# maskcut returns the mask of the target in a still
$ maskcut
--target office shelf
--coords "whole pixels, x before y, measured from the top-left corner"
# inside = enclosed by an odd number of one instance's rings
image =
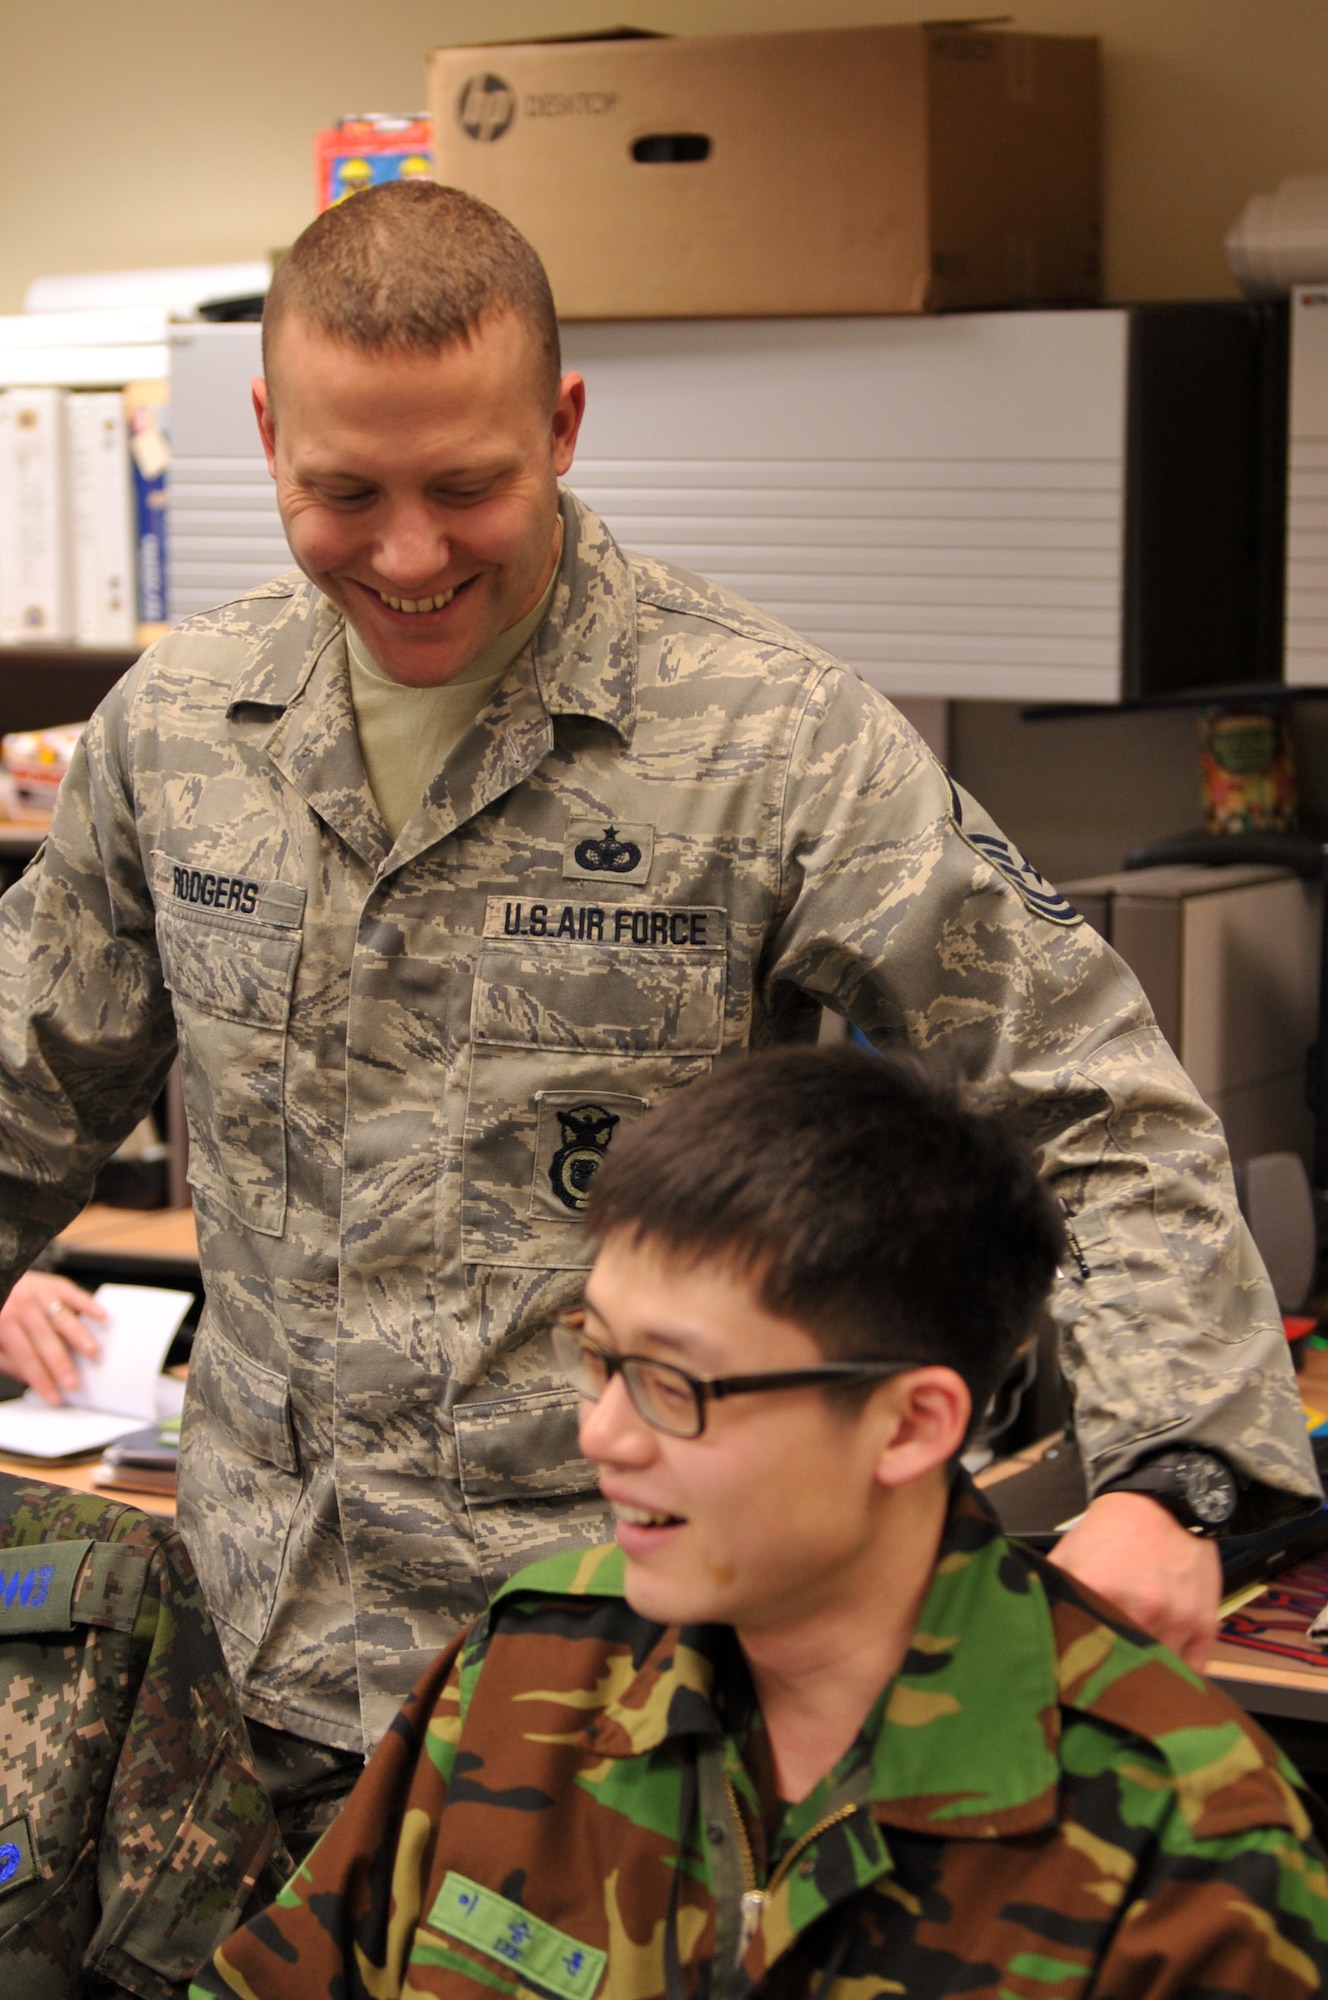
[[[0,645],[0,734],[85,720],[138,656],[138,649],[106,649],[44,644],[22,646]]]

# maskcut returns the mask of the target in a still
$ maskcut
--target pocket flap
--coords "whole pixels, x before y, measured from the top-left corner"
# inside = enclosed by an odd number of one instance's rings
[[[291,1422],[289,1384],[284,1376],[242,1353],[204,1319],[190,1360],[189,1391],[248,1454],[293,1475],[299,1468]]]
[[[578,1397],[571,1389],[556,1389],[477,1403],[459,1404],[453,1410],[461,1486],[469,1506],[484,1506],[513,1500],[584,1494],[599,1489],[595,1468],[580,1454],[578,1442]]]
[[[222,930],[202,920],[160,912],[157,924],[159,946],[167,989],[211,1016],[253,1026],[285,1027],[291,986],[300,946],[299,933],[255,934],[232,926]]]
[[[721,1045],[726,968],[723,912],[676,910],[654,913],[687,924],[706,919],[705,943],[674,948],[666,933],[661,943],[631,944],[629,929],[623,942],[582,942],[574,938],[536,937],[486,942],[480,953],[471,1028],[476,1047],[551,1048],[608,1054],[715,1054]]]

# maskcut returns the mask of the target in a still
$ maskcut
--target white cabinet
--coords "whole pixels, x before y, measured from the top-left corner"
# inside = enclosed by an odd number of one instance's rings
[[[978,313],[926,317],[570,323],[563,328],[566,365],[586,375],[589,407],[571,483],[627,545],[712,577],[787,622],[895,696],[1105,703],[1142,693],[1278,674],[1270,643],[1265,488],[1283,477],[1285,430],[1268,451],[1260,372],[1279,355],[1264,309],[1233,305]],[[289,564],[249,405],[249,379],[260,367],[256,326],[204,326],[172,334],[171,606],[176,617],[206,607]],[[1276,542],[1272,606],[1280,644],[1281,541]]]

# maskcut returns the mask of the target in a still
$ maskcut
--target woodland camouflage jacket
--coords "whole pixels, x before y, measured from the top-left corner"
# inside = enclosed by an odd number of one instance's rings
[[[1294,1776],[1242,1713],[1165,1650],[1113,1622],[1064,1575],[1004,1539],[964,1482],[910,1651],[851,1750],[802,1803],[784,1808],[753,1780],[760,1727],[731,1633],[646,1624],[622,1602],[617,1549],[554,1558],[511,1582],[465,1643],[444,1656],[408,1702],[340,1818],[271,1910],[227,1941],[194,1992],[245,2000],[476,2000],[477,1993],[573,2000],[703,2000],[705,1996],[1028,2000],[1199,1995],[1294,2000],[1317,1992],[1328,1967],[1328,1881]]]
[[[0,1992],[8,2000],[74,2000],[111,1993],[172,2000],[250,1904],[260,1908],[284,1877],[272,1808],[255,1772],[245,1727],[196,1578],[177,1533],[133,1508],[0,1475],[0,1952]]]
[[[207,1309],[194,1352],[182,1447],[180,1520],[249,1715],[351,1751],[376,1739],[436,1652],[523,1563],[600,1538],[606,1514],[576,1442],[576,1407],[537,1325],[580,1289],[587,1185],[615,1134],[666,1093],[774,1038],[814,1032],[825,1001],[881,1043],[909,1043],[970,1078],[979,1098],[1011,1106],[1072,1221],[1077,1245],[1055,1300],[1089,1473],[1099,1483],[1147,1449],[1191,1439],[1228,1455],[1265,1511],[1295,1512],[1319,1491],[1276,1305],[1238,1214],[1221,1132],[1167,1050],[1134,978],[956,787],[881,695],[782,626],[701,580],[621,551],[596,518],[566,495],[563,561],[549,613],[393,844],[358,754],[341,615],[304,579],[289,576],[180,627],[152,649],[99,710],[62,787],[50,841],[0,907],[0,1286],[80,1207],[96,1164],[148,1107],[179,1047]]]

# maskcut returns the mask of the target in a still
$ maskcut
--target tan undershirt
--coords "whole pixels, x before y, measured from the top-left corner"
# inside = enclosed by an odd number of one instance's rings
[[[453,748],[469,730],[499,682],[546,617],[559,573],[556,567],[541,601],[515,626],[500,635],[455,680],[442,686],[408,687],[383,674],[350,624],[346,629],[351,694],[362,758],[368,780],[384,821],[395,841]]]

